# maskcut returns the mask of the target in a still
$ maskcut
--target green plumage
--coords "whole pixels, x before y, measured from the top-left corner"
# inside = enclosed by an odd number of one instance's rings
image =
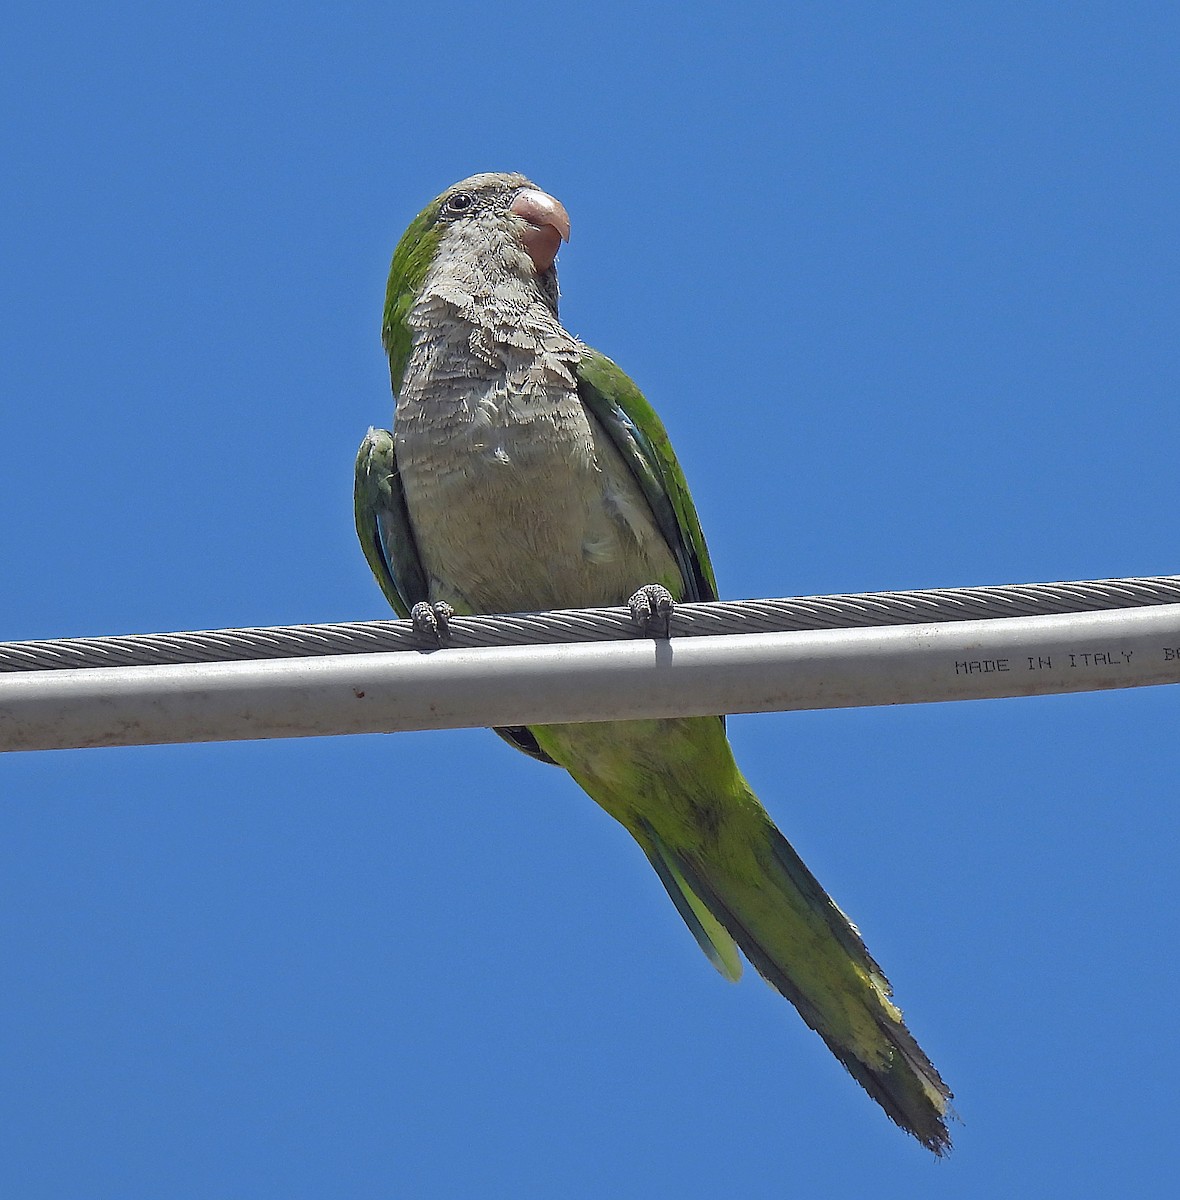
[[[716,582],[701,527],[684,477],[663,424],[642,393],[615,363],[596,351],[587,349],[576,367],[577,391],[582,402],[600,423],[634,473],[662,535],[675,554],[684,585],[683,600],[706,601],[718,598]]]
[[[417,217],[398,244],[391,270],[382,331],[397,400],[394,432],[370,430],[357,459],[356,526],[367,560],[389,602],[404,618],[417,603],[445,601],[462,613],[621,604],[642,584],[661,583],[679,600],[716,599],[716,583],[691,495],[660,419],[631,380],[612,361],[580,344],[558,323],[554,254],[565,211],[520,175],[481,175],[449,188]],[[727,979],[738,979],[741,953],[784,995],[891,1118],[938,1155],[950,1148],[946,1122],[950,1093],[903,1023],[884,976],[853,927],[780,833],[736,767],[720,717],[497,729],[517,749],[561,767],[636,839],[702,950]]]
[[[436,224],[441,197],[423,210],[410,225],[396,247],[387,284],[382,326],[382,341],[389,360],[393,388],[396,393],[400,386],[411,349],[411,339],[406,319],[416,296],[422,285],[441,240],[441,233]]]

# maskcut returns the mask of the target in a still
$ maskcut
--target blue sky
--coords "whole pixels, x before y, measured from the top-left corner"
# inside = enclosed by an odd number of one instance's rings
[[[392,412],[377,326],[388,257],[407,220],[442,187],[475,170],[521,169],[566,203],[574,231],[561,259],[565,323],[622,364],[662,412],[693,486],[725,596],[739,597],[1167,573],[1178,570],[1178,13],[1168,4],[628,5],[10,5],[1,55],[1,639],[371,618],[384,612],[351,531],[351,462],[361,435]],[[476,732],[19,755],[0,759],[0,1187],[18,1197],[857,1196],[1137,1195],[1174,1179],[1177,1113],[1177,691],[734,718],[737,756],[769,808],[888,969],[912,1027],[957,1094],[956,1152],[939,1164],[887,1122],[783,1001],[752,976],[731,988],[709,969],[629,838],[566,779]]]

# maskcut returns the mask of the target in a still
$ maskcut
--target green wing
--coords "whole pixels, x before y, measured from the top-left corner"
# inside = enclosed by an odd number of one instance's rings
[[[354,501],[356,528],[364,554],[385,597],[401,618],[408,619],[415,603],[429,600],[429,588],[419,555],[396,463],[393,436],[388,430],[371,429],[361,444],[356,463]]]
[[[429,584],[419,554],[397,466],[393,436],[388,430],[370,429],[362,443],[357,456],[354,487],[354,508],[357,533],[367,561],[385,597],[401,618],[408,619],[414,604],[429,600]],[[553,759],[540,748],[534,735],[526,727],[506,727],[493,730],[517,749],[541,761],[553,763]]]
[[[587,350],[576,369],[579,398],[602,426],[633,473],[680,568],[685,587],[684,600],[705,601],[718,599],[716,582],[701,527],[687,484],[661,420],[637,387],[614,362],[595,351]]]

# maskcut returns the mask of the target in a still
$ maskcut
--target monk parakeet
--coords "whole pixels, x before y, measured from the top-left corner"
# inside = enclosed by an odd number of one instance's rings
[[[675,601],[713,600],[718,590],[694,505],[662,424],[638,388],[613,362],[583,343],[560,324],[555,256],[570,230],[566,208],[520,174],[488,173],[462,180],[431,201],[411,223],[393,253],[382,328],[396,401],[393,431],[372,430],[362,443],[356,467],[356,524],[367,559],[393,609],[426,627],[455,614],[486,614],[625,604],[645,620]],[[787,999],[888,1116],[938,1155],[948,1150],[948,1088],[906,1027],[884,975],[853,926],[785,840],[738,770],[720,717],[515,727],[496,731],[526,754],[561,767],[636,839],[702,950],[725,978],[738,979],[742,954]]]

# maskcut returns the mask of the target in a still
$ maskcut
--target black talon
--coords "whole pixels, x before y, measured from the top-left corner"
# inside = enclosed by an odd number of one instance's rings
[[[659,584],[648,584],[639,588],[627,601],[633,619],[643,632],[649,636],[671,638],[671,618],[675,605],[674,598],[667,588]],[[663,619],[663,635],[653,632],[652,627],[659,618]]]
[[[449,620],[454,614],[453,608],[445,602],[428,603],[424,601],[415,604],[411,609],[410,618],[416,631],[423,635],[431,638],[440,645],[445,641],[449,633]]]

